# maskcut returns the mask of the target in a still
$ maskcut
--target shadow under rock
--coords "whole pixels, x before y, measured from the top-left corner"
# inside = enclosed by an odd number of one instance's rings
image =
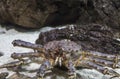
[[[0,52],[0,57],[4,55],[3,52]]]
[[[69,77],[67,73],[67,69],[63,67],[59,69],[59,67],[54,67],[52,70],[52,72],[47,73],[44,78],[45,79],[68,79],[68,77]],[[22,74],[14,74],[7,79],[38,79],[38,77],[34,76],[36,77],[30,77],[26,75]],[[77,74],[77,77],[74,79],[83,79],[80,74]],[[36,72],[37,72],[37,71],[36,70]]]
[[[41,28],[35,28],[37,29],[33,28],[25,28],[18,25],[13,24],[9,23],[2,23],[1,26],[2,27],[6,29],[7,30],[15,29],[16,30],[20,32],[32,32],[37,31]]]

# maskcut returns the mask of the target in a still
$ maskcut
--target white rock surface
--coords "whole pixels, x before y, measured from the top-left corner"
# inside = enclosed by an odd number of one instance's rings
[[[26,41],[34,43],[36,39],[37,39],[39,34],[42,30],[42,33],[43,31],[53,29],[49,27],[44,28],[41,30],[32,32],[19,32],[14,29],[6,30],[5,28],[1,27],[0,28],[0,52],[3,52],[4,54],[4,56],[0,57],[0,65],[13,61],[12,57],[11,59],[10,56],[13,52],[20,52],[18,53],[23,52],[33,51],[33,50],[25,48],[15,47],[13,47],[11,43],[12,43],[12,41],[16,39],[20,39]],[[95,70],[85,69],[81,69],[83,70],[78,70],[77,73],[79,73],[81,75],[83,79],[109,79],[109,76],[106,76],[100,73]],[[0,72],[4,72],[8,70],[4,68],[5,69],[0,69]],[[38,68],[38,65],[34,66],[33,65],[35,65],[34,63],[32,66],[32,67],[36,67],[37,66]],[[9,70],[10,74],[11,75],[15,72],[10,72]],[[120,72],[120,70],[117,69],[116,71]],[[114,79],[118,79],[120,78],[116,78]],[[64,79],[63,77],[62,79]]]

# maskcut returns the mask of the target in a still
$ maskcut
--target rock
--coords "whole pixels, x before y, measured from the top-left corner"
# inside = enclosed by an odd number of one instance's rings
[[[81,14],[78,21],[76,21],[80,24],[96,23],[103,24],[111,27],[115,29],[119,29],[120,31],[120,1],[118,0],[98,0],[100,1],[94,0],[80,0],[82,5],[80,9],[80,14]]]
[[[0,22],[3,23],[9,23],[17,25],[28,28],[37,28],[41,27],[44,23],[44,22],[49,14],[49,11],[48,10],[44,11],[40,11],[42,10],[38,8],[38,5],[43,3],[41,2],[39,3],[38,1],[40,0],[31,0],[27,1],[29,0],[23,0],[25,1],[21,0],[17,1],[19,0],[5,0],[7,1],[2,0],[1,2],[0,0]]]
[[[75,23],[82,24],[96,23],[100,24],[107,25],[115,29],[119,29],[120,31],[120,1],[118,0],[98,0],[100,1],[94,0],[66,0],[68,1],[60,0],[28,0],[30,1],[26,0],[25,1],[21,0],[1,0],[0,3],[0,22],[3,23],[10,23],[18,25],[23,27],[30,28],[40,28],[40,27],[49,25],[50,26],[54,25],[59,25]]]

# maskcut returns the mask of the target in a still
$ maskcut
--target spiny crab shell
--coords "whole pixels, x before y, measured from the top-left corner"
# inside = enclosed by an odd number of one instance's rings
[[[65,59],[70,59],[70,58],[74,59],[78,59],[74,57],[78,57],[79,53],[77,52],[81,50],[81,46],[76,43],[72,41],[67,39],[62,39],[64,40],[57,40],[46,43],[43,48],[46,48],[44,49],[48,51],[52,51],[53,52],[49,52],[45,55],[49,56],[47,55],[51,55],[51,57],[49,57],[54,59],[59,56],[63,57],[64,59],[63,59],[65,62],[64,58]],[[55,51],[57,52],[54,52]],[[74,56],[71,56],[72,55]]]
[[[45,49],[48,50],[50,49],[53,50],[57,48],[59,48],[63,50],[64,51],[70,52],[75,51],[73,52],[78,51],[81,49],[81,46],[76,43],[72,41],[67,39],[62,39],[64,40],[57,41],[57,40],[49,42],[46,44],[44,46]]]

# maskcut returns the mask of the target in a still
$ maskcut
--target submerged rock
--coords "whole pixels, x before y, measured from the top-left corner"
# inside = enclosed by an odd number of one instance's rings
[[[39,28],[46,25],[52,26],[50,25],[58,25],[75,23],[82,24],[96,23],[110,26],[111,27],[118,30],[119,29],[120,31],[120,1],[118,0],[98,0],[100,1],[94,0],[66,0],[68,1],[60,0],[51,0],[53,1],[45,0],[28,0],[30,1],[24,0],[25,1],[21,0],[1,0],[0,3],[0,22],[3,23],[10,23],[24,27],[29,28]]]

